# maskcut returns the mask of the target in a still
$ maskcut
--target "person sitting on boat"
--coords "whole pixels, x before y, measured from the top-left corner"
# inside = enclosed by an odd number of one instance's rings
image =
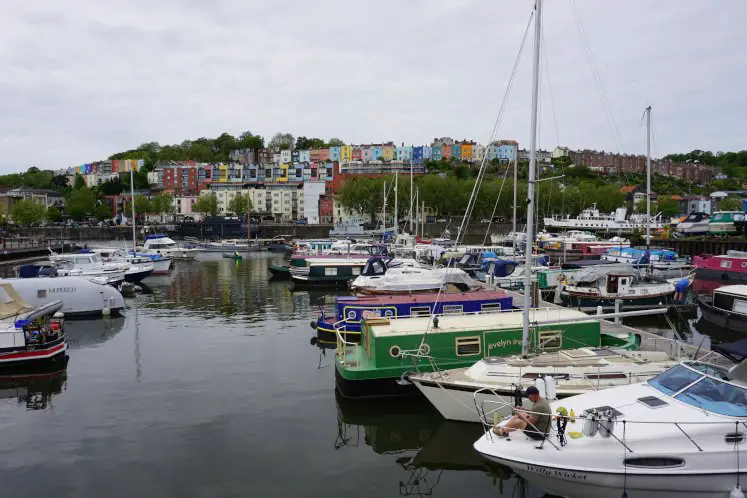
[[[674,303],[680,303],[684,302],[687,292],[690,283],[688,277],[684,277],[679,280],[675,286],[675,292],[673,297]]]
[[[508,436],[512,431],[521,430],[529,437],[536,440],[543,440],[550,427],[552,411],[549,402],[540,396],[538,388],[534,386],[531,386],[526,389],[524,394],[533,404],[531,410],[527,411],[518,411],[506,424],[501,427],[497,425],[493,428],[493,432],[500,436]]]

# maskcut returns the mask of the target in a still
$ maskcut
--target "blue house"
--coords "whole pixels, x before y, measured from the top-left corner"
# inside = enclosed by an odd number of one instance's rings
[[[440,146],[432,146],[430,147],[431,153],[431,159],[435,161],[440,161],[442,158],[442,147]]]
[[[340,161],[341,153],[341,148],[338,146],[334,146],[329,148],[329,159],[332,161]]]
[[[412,148],[412,160],[415,162],[422,162],[424,158],[423,153],[423,147],[421,146],[417,146]]]

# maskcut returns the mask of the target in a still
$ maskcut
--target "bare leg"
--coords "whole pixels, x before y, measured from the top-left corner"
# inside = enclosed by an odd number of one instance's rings
[[[523,430],[527,427],[527,422],[520,413],[512,417],[504,426],[500,427],[496,425],[493,429],[494,433],[499,435],[503,434],[507,434],[515,430]]]

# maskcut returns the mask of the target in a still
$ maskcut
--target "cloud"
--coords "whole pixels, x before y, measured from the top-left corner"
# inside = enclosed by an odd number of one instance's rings
[[[162,1],[96,2],[92,0],[45,1],[9,4],[0,22],[0,165],[2,172],[34,166],[59,168],[103,158],[145,142],[178,143],[184,139],[250,130],[268,137],[279,130],[307,136],[336,137],[356,143],[386,140],[418,144],[443,135],[487,141],[532,8],[531,2],[384,0],[376,3],[335,0],[307,2],[285,0],[241,2]],[[747,15],[747,5],[740,2],[685,0],[606,2],[571,0],[564,2],[545,2],[541,145],[642,152],[646,143],[640,116],[645,105],[653,105],[657,155],[696,148],[719,150],[744,148],[746,98],[740,87],[745,76],[747,36],[737,20]],[[531,68],[531,33],[499,135],[528,144]],[[617,130],[609,125],[572,9],[576,5]]]

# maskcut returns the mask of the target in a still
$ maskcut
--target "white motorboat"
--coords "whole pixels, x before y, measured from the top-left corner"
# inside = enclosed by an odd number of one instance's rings
[[[667,279],[668,278],[682,277],[688,275],[694,268],[691,262],[686,258],[682,258],[674,251],[663,249],[646,249],[627,247],[609,248],[605,253],[600,256],[600,259],[608,261],[631,264],[638,268],[645,269],[645,272],[655,277]]]
[[[97,278],[103,278],[111,285],[117,285],[125,280],[125,274],[130,268],[130,264],[126,262],[110,263],[104,263],[100,255],[90,252],[82,252],[84,253],[62,254],[51,254],[50,261],[57,271],[57,274],[61,276],[77,276]]]
[[[237,252],[243,253],[259,251],[259,245],[252,243],[245,239],[226,239],[222,240],[205,242],[201,247],[204,251],[211,252],[228,252],[232,253]]]
[[[148,254],[156,254],[169,257],[176,260],[193,260],[200,251],[200,250],[193,247],[183,247],[178,245],[174,240],[163,234],[152,234],[146,236],[143,245],[138,247],[136,251]]]
[[[675,230],[675,234],[680,236],[703,235],[707,235],[709,232],[709,225],[710,215],[702,212],[696,212],[688,215],[685,219],[678,223]]]
[[[129,255],[123,249],[109,248],[93,248],[86,251],[99,255],[104,262],[123,265],[128,265],[125,275],[125,281],[133,283],[139,282],[151,275],[154,271],[156,265],[151,260],[145,257],[140,257]]]
[[[617,498],[621,496],[662,498],[743,496],[739,484],[746,474],[742,452],[745,441],[744,422],[747,416],[747,339],[735,343],[716,346],[715,350],[738,362],[729,368],[696,361],[684,361],[645,383],[616,387],[573,397],[551,403],[553,413],[560,413],[561,419],[551,425],[550,432],[538,441],[522,433],[513,433],[508,437],[497,437],[489,430],[473,446],[485,458],[509,467],[519,475],[552,494],[577,498]],[[497,404],[482,403],[485,415]],[[576,414],[578,420],[561,415],[572,411]]]
[[[456,268],[440,268],[434,269],[411,267],[391,268],[382,275],[365,276],[361,275],[355,279],[351,285],[351,291],[361,294],[396,294],[420,292],[437,292],[449,286],[453,286],[462,291],[472,290],[481,287],[480,283],[474,280],[463,270]]]
[[[47,305],[53,302],[62,301],[62,306],[60,310],[67,317],[81,317],[92,316],[96,317],[111,314],[118,314],[125,306],[124,299],[119,291],[102,279],[76,276],[57,276],[53,277],[39,277],[4,279],[0,283],[10,283],[18,294],[28,303],[35,307]]]
[[[645,381],[679,362],[666,351],[632,351],[616,348],[582,348],[542,353],[534,356],[490,357],[481,360],[471,367],[413,374],[408,377],[446,419],[468,422],[481,422],[478,405],[486,400],[505,403],[507,408],[501,415],[507,415],[509,405],[521,403],[521,391],[531,385],[536,385],[545,399],[559,399],[601,389]]]

